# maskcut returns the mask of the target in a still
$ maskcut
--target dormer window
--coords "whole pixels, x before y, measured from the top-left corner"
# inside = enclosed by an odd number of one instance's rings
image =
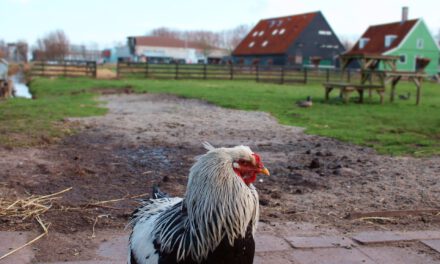
[[[267,46],[268,42],[266,39],[262,44],[261,46],[263,47]]]
[[[385,38],[385,47],[388,48],[392,45],[393,41],[398,37],[395,35],[386,35]]]
[[[256,30],[252,35],[254,37],[256,37],[258,33]]]
[[[329,36],[332,35],[331,31],[327,30],[319,30],[318,33],[320,35],[325,35]]]
[[[264,33],[264,31],[260,31],[258,34],[258,36],[262,36]]]
[[[249,43],[248,47],[251,48],[255,45],[255,42],[253,41],[250,43]]]
[[[363,49],[369,41],[371,39],[367,38],[361,38],[359,41],[359,49]]]

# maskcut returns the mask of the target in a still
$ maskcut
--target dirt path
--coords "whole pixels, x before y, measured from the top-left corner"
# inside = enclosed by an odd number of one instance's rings
[[[224,109],[200,101],[177,98],[173,96],[148,94],[109,95],[102,97],[110,111],[106,116],[71,120],[78,123],[81,132],[66,139],[59,144],[39,149],[0,149],[0,168],[0,192],[3,197],[20,197],[29,194],[46,194],[73,187],[44,217],[45,221],[52,223],[50,236],[36,244],[38,261],[85,259],[77,256],[87,256],[87,250],[97,246],[98,242],[84,236],[91,233],[94,225],[96,233],[100,230],[121,230],[125,225],[131,212],[136,205],[136,199],[128,199],[96,206],[89,206],[93,202],[137,196],[147,197],[152,185],[158,183],[163,190],[175,195],[182,195],[185,189],[187,173],[195,156],[204,153],[200,142],[207,141],[216,146],[248,145],[261,156],[273,175],[256,183],[261,199],[261,220],[268,223],[289,221],[304,222],[349,232],[373,228],[388,229],[431,229],[440,227],[440,217],[427,213],[418,215],[359,221],[345,218],[349,213],[388,210],[409,210],[439,207],[440,197],[438,178],[440,174],[440,157],[420,159],[405,157],[378,156],[373,150],[321,137],[305,135],[303,129],[279,125],[269,114]],[[37,229],[33,223],[14,219],[2,219],[1,230],[20,230]]]

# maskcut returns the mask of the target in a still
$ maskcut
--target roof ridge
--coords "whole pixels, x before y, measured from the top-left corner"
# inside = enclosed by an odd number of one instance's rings
[[[397,22],[392,22],[380,24],[370,25],[369,28],[383,26],[387,26],[395,24],[401,24],[401,21],[395,21]],[[414,19],[407,20],[403,23],[413,22],[416,22],[422,18],[418,18]]]
[[[291,17],[295,17],[309,15],[320,13],[321,11],[318,10],[318,11],[309,12],[297,14],[291,15],[282,16],[278,17],[272,17],[259,20],[262,21],[277,19],[282,19]]]

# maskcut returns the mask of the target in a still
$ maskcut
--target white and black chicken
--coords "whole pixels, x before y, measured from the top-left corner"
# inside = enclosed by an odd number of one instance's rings
[[[198,157],[190,171],[186,193],[183,198],[169,197],[156,189],[152,199],[145,201],[143,205],[135,211],[131,222],[132,232],[130,236],[128,260],[128,264],[155,263],[167,264],[172,263],[186,264],[193,263],[225,263],[229,264],[240,263],[244,264],[253,262],[255,247],[254,236],[259,216],[259,204],[257,191],[252,184],[259,173],[269,175],[269,171],[264,166],[258,154],[252,152],[248,146],[238,146],[231,148],[215,148],[206,143],[204,145],[208,152]]]

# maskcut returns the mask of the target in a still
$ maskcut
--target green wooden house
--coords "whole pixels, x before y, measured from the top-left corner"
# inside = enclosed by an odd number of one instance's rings
[[[419,58],[430,59],[430,64],[425,68],[425,72],[430,75],[434,75],[438,73],[439,65],[440,48],[430,32],[423,19],[419,19],[407,20],[404,12],[402,21],[386,24],[370,26],[354,46],[347,54],[382,55],[398,56],[400,58],[397,64],[397,71],[414,71],[418,70],[420,62]],[[380,67],[383,69],[383,65]]]

